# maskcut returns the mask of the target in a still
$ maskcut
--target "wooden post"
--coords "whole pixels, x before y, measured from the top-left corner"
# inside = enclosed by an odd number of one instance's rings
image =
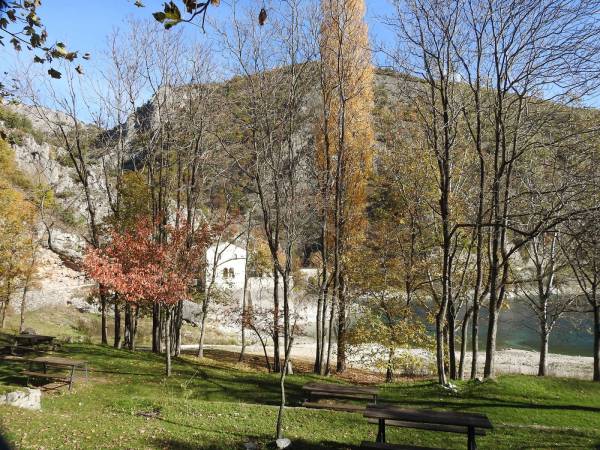
[[[473,426],[469,426],[468,429],[468,450],[476,450],[475,435],[475,430]]]
[[[75,366],[76,365],[72,365],[71,368],[70,378],[69,385],[69,391],[73,390],[72,389],[73,381]]]
[[[385,419],[381,418],[379,418],[378,433],[377,437],[376,442],[381,443],[385,443],[386,440],[385,435]]]

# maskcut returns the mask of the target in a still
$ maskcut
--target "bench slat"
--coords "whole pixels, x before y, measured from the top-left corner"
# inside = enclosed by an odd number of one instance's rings
[[[360,412],[364,411],[365,407],[364,405],[358,405],[337,403],[329,404],[325,403],[311,402],[304,402],[302,405],[303,407],[315,409],[326,409],[339,411],[354,412]]]
[[[70,380],[70,376],[69,375],[59,374],[51,374],[39,372],[28,371],[24,371],[23,370],[22,375],[26,375],[30,377],[53,379],[69,381]]]
[[[362,395],[378,395],[379,389],[375,387],[358,386],[327,383],[309,383],[303,386],[303,390],[310,391],[317,391],[335,393],[364,394]]]
[[[462,434],[468,434],[468,428],[466,427],[428,423],[415,422],[392,420],[385,420],[386,426],[390,426],[436,431],[448,432]],[[481,436],[487,435],[484,429],[475,428],[475,434]],[[369,417],[368,422],[374,424],[378,424],[378,419],[370,418]]]
[[[379,418],[412,422],[418,422],[467,427],[485,428],[492,429],[493,427],[487,416],[482,414],[447,411],[402,408],[392,405],[379,405],[370,404],[365,411],[364,417],[380,419]]]
[[[358,394],[338,392],[313,391],[309,391],[311,397],[339,398],[343,398],[361,400],[372,400],[374,395],[366,394]]]

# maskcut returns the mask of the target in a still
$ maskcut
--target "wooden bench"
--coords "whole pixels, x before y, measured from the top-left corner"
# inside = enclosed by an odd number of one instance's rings
[[[391,405],[385,405],[369,404],[363,414],[371,423],[378,422],[378,432],[375,444],[386,444],[385,431],[386,425],[428,430],[466,434],[468,438],[467,446],[468,450],[476,450],[475,435],[485,435],[485,430],[493,427],[486,415],[480,414],[458,412],[403,408]],[[373,448],[397,448],[395,447],[369,447]]]
[[[313,382],[303,386],[303,390],[307,393],[309,398],[302,405],[308,408],[327,409],[351,412],[357,412],[364,411],[366,404],[360,404],[345,402],[331,402],[330,400],[344,399],[345,400],[359,400],[365,402],[371,401],[377,403],[378,389],[374,387],[370,387]]]
[[[360,448],[374,449],[379,450],[445,450],[441,448],[415,446],[399,444],[379,443],[375,442],[363,441]]]
[[[26,383],[29,387],[29,378],[40,378],[61,381],[66,384],[69,384],[69,390],[71,390],[72,384],[72,377],[68,375],[62,374],[53,374],[41,372],[37,372],[31,371],[26,370],[26,371],[21,372],[21,374],[27,376],[27,381]]]
[[[386,425],[390,426],[417,429],[432,431],[437,431],[464,434],[468,433],[467,427],[456,426],[452,425],[446,425],[427,423],[412,422],[393,420],[386,420]],[[486,430],[477,428],[475,430],[475,434],[479,436],[486,436]],[[367,423],[378,424],[378,419],[373,418],[369,418]]]
[[[30,377],[50,379],[62,381],[69,384],[69,391],[72,390],[74,379],[75,370],[77,369],[85,371],[86,382],[88,378],[88,370],[86,361],[50,356],[43,356],[29,359],[27,358],[22,358],[21,361],[29,363],[29,369],[22,372],[23,375],[27,376],[27,385]],[[64,374],[48,373],[48,368],[61,369],[65,369],[69,370],[69,374]],[[43,366],[43,372],[36,371],[32,370],[34,365]]]

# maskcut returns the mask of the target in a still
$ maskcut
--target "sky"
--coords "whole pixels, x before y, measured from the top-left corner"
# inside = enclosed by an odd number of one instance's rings
[[[37,13],[42,19],[49,34],[49,42],[65,42],[70,50],[75,50],[82,54],[87,52],[99,55],[106,46],[107,37],[115,28],[123,28],[130,18],[141,19],[151,19],[151,13],[162,10],[163,0],[144,0],[144,8],[135,7],[132,0],[44,0]],[[379,42],[390,37],[378,18],[389,13],[391,9],[389,0],[366,0],[367,11],[366,17],[372,40]],[[4,48],[0,47],[0,70],[5,71],[12,68],[18,59],[27,63],[28,52],[24,51],[15,57],[15,52],[8,46]],[[222,0],[220,7],[209,7],[209,19],[217,21],[226,20],[230,11],[231,1]],[[213,37],[209,25],[204,33],[199,27],[183,24],[186,34],[196,38],[209,40]],[[237,0],[240,7],[249,6],[258,10],[264,4],[276,5],[279,0]]]
[[[162,9],[163,0],[143,0],[144,8],[135,7],[134,0],[44,0],[38,12],[49,34],[49,42],[64,42],[70,51],[78,51],[80,55],[89,52],[92,56],[90,62],[79,59],[76,63],[81,63],[87,76],[97,76],[98,70],[102,70],[102,55],[107,46],[107,38],[116,28],[125,28],[127,21],[132,18],[152,20],[152,13]],[[391,9],[389,0],[366,0],[367,11],[366,18],[373,43],[384,41],[390,36],[379,18],[389,13]],[[17,53],[9,45],[0,48],[0,73],[5,72],[14,73],[14,68],[31,66],[37,71],[41,67],[32,64],[32,54],[26,50]],[[231,11],[231,0],[222,0],[219,7],[210,7],[208,12],[210,20],[219,22],[227,20]],[[214,37],[209,25],[204,33],[199,27],[186,24],[181,24],[185,34],[193,39],[205,39],[209,41]],[[261,6],[274,7],[281,0],[237,0],[240,7],[250,7],[258,12]],[[55,86],[60,90],[62,81],[54,81]],[[50,67],[46,63],[44,71]]]

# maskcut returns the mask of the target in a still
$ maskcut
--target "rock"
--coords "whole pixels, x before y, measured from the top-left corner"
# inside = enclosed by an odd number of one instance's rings
[[[282,439],[277,439],[276,442],[275,442],[278,449],[283,449],[288,447],[291,445],[291,441],[289,439],[285,438],[280,438]]]
[[[250,441],[243,444],[246,450],[256,450],[258,449],[258,445],[257,442],[254,441]]]
[[[183,320],[193,326],[198,326],[201,324],[202,310],[200,305],[196,303],[187,300],[183,300],[183,305],[182,314]]]
[[[10,392],[0,396],[0,404],[2,404],[37,411],[41,410],[41,389],[34,389],[26,388],[22,391],[18,391]]]

